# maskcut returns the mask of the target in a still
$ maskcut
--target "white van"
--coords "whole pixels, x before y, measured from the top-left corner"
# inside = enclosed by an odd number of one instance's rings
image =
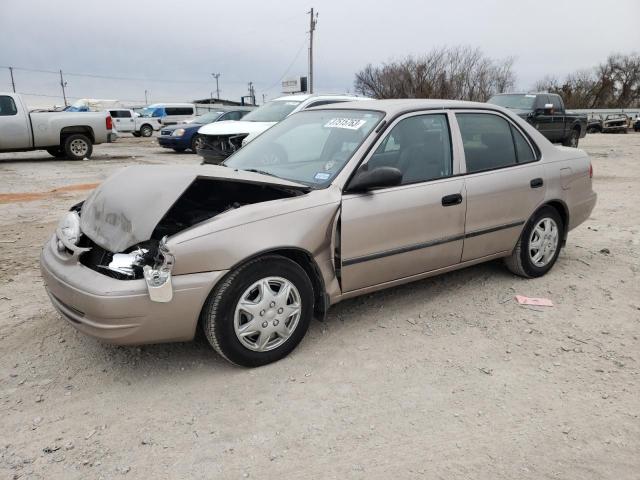
[[[141,117],[146,118],[159,118],[162,125],[173,125],[194,118],[196,115],[196,105],[189,103],[156,103],[148,106],[141,111]]]
[[[142,117],[137,113],[130,109],[118,108],[109,108],[107,111],[109,112],[113,120],[113,124],[118,133],[131,133],[137,137],[141,136],[146,137],[150,137],[153,133],[153,131],[157,131],[162,127],[161,118],[146,117]]]

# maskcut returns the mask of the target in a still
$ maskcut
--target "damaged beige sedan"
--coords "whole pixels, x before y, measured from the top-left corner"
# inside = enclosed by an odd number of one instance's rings
[[[569,231],[587,219],[596,203],[590,161],[582,150],[553,146],[530,125],[508,111],[494,105],[446,101],[390,100],[339,104],[297,113],[273,127],[218,166],[130,166],[109,178],[64,217],[42,253],[41,270],[53,305],[70,324],[82,332],[116,344],[134,344],[191,340],[200,326],[215,350],[227,360],[242,366],[259,366],[283,358],[301,342],[313,317],[324,318],[330,306],[344,299],[501,257],[510,270],[524,277],[539,277],[552,269]]]

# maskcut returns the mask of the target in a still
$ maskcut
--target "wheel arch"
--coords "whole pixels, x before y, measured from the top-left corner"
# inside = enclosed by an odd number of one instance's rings
[[[561,246],[564,246],[566,243],[570,218],[569,215],[569,210],[566,204],[563,200],[557,199],[553,199],[547,201],[542,204],[535,210],[531,216],[532,217],[542,208],[548,206],[553,208],[557,211],[561,218],[563,223],[563,228]]]
[[[330,303],[326,290],[324,279],[319,267],[312,254],[306,250],[299,247],[286,247],[276,247],[263,250],[243,259],[235,264],[229,269],[229,273],[233,272],[237,268],[249,262],[264,256],[277,255],[284,257],[298,264],[307,274],[312,284],[314,293],[314,313],[320,320],[324,320],[329,307]]]
[[[69,126],[61,129],[60,134],[60,145],[64,145],[64,140],[69,136],[75,134],[82,134],[87,136],[93,145],[95,142],[95,137],[93,129],[89,126]]]

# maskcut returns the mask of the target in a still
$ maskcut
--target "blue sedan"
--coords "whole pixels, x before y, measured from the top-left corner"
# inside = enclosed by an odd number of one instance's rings
[[[197,117],[188,123],[181,124],[163,127],[158,138],[158,143],[165,148],[170,148],[177,152],[182,152],[190,149],[194,154],[201,145],[201,139],[197,133],[201,126],[207,124],[225,120],[239,120],[249,111],[241,110],[235,110],[233,111],[212,111]]]

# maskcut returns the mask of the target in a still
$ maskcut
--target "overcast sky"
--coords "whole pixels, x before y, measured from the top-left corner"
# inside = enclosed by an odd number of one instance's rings
[[[468,45],[481,48],[490,58],[516,57],[515,69],[519,88],[530,88],[536,80],[549,74],[561,77],[573,70],[590,67],[605,59],[610,52],[640,51],[640,0],[537,0],[465,0],[441,1],[399,0],[384,2],[341,0],[278,1],[170,0],[0,0],[0,65],[36,69],[130,78],[134,80],[103,79],[66,75],[68,96],[143,101],[146,88],[152,101],[188,101],[209,96],[216,86],[211,74],[220,72],[221,97],[236,100],[247,93],[247,83],[253,80],[259,101],[265,93],[268,99],[279,95],[281,78],[307,73],[308,8],[314,6],[319,15],[315,39],[315,91],[320,92],[353,91],[354,73],[369,63],[377,64],[411,54],[418,55],[438,46]],[[60,97],[59,77],[53,74],[15,70],[16,91]],[[30,96],[27,101],[34,106],[62,104],[62,98]],[[0,91],[11,89],[9,70],[0,67]]]

